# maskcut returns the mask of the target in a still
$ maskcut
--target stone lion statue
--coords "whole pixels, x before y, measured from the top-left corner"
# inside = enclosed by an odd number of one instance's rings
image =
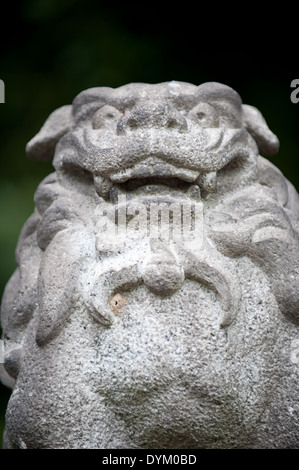
[[[159,84],[132,83],[118,88],[91,88],[79,94],[72,103],[53,112],[35,137],[26,146],[29,158],[52,161],[55,171],[42,181],[34,196],[35,210],[22,229],[16,251],[18,267],[6,286],[1,311],[5,358],[2,380],[14,388],[6,410],[5,448],[193,449],[198,448],[299,448],[299,366],[294,349],[299,340],[299,197],[294,187],[267,158],[278,151],[279,143],[256,107],[243,104],[238,93],[228,86],[213,82],[198,85],[172,81]]]

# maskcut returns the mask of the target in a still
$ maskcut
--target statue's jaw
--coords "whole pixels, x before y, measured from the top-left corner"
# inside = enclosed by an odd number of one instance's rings
[[[109,175],[109,177],[95,176],[94,181],[97,192],[102,197],[115,203],[116,195],[123,194],[127,194],[129,199],[135,196],[168,195],[184,199],[186,197],[197,200],[201,200],[201,193],[205,194],[215,192],[217,187],[217,171],[201,172],[185,168],[177,167],[171,164],[161,161],[156,161],[149,157],[141,162],[132,167],[120,170]]]

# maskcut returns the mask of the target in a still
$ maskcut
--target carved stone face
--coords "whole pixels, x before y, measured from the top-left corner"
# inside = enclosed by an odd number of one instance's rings
[[[291,341],[298,335],[298,288],[299,270],[298,255],[299,199],[295,190],[277,169],[259,154],[271,155],[278,150],[278,141],[256,108],[243,104],[235,90],[216,82],[197,86],[177,81],[155,85],[131,84],[116,89],[96,88],[80,93],[71,105],[55,111],[27,147],[28,156],[41,160],[52,159],[56,171],[41,183],[35,195],[36,210],[23,229],[17,249],[18,269],[8,284],[2,303],[1,319],[6,343],[6,371],[16,381],[7,412],[6,443],[8,447],[178,448],[213,447],[298,447],[298,424],[288,409],[298,410],[298,372],[289,357]]]
[[[96,178],[96,186],[100,196],[107,196],[108,188],[130,190],[154,184],[170,187],[181,185],[183,189],[197,183],[206,191],[215,190],[217,171],[221,169],[235,158],[250,158],[248,154],[255,153],[255,146],[248,144],[248,134],[243,127],[240,102],[236,93],[225,90],[222,102],[214,97],[207,103],[207,87],[194,87],[173,82],[162,85],[144,85],[126,86],[116,90],[104,90],[92,97],[95,102],[87,103],[89,96],[88,92],[79,96],[74,102],[74,118],[78,127],[60,144],[64,146],[80,148],[79,152],[55,160],[57,170],[68,164],[76,164],[91,172]]]
[[[62,108],[62,116],[55,115],[52,119],[61,120],[64,127],[60,132],[70,131],[59,142],[54,161],[54,165],[58,172],[73,173],[74,167],[78,171],[84,169],[92,174],[98,194],[106,198],[113,197],[113,188],[131,190],[155,183],[172,187],[180,186],[185,189],[194,184],[199,186],[203,193],[216,191],[217,173],[228,165],[244,173],[241,177],[250,178],[251,172],[247,170],[255,164],[257,152],[256,143],[268,154],[276,153],[278,146],[278,142],[275,136],[270,132],[258,111],[251,107],[242,105],[239,95],[232,89],[223,85],[210,83],[198,86],[176,82],[171,82],[157,85],[133,84],[116,89],[98,88],[85,91],[74,100],[71,118],[64,115],[71,110]],[[44,133],[49,134],[49,129],[45,129],[27,145],[29,156],[40,158],[44,147],[45,158],[52,158],[51,145],[49,154],[49,138],[45,139]],[[235,184],[241,184],[239,173]],[[57,139],[57,131],[53,136],[53,140]],[[252,139],[250,134],[254,135],[256,142]]]

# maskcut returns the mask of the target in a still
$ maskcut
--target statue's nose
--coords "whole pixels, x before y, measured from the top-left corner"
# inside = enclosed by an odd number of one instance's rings
[[[188,130],[187,122],[183,115],[170,104],[168,103],[161,103],[157,104],[151,103],[139,103],[129,112],[125,112],[123,117],[120,118],[117,124],[117,132],[119,135],[124,134],[128,131],[132,131],[141,128],[148,128],[152,127],[174,129],[180,132],[184,132]]]

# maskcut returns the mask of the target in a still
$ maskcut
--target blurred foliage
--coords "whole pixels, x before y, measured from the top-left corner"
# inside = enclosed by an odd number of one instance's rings
[[[14,252],[20,230],[23,224],[33,210],[33,194],[40,180],[53,170],[51,164],[29,161],[24,152],[25,145],[39,129],[49,114],[58,107],[70,103],[79,92],[89,87],[100,86],[116,87],[129,82],[143,82],[154,83],[171,80],[180,80],[197,84],[207,81],[218,81],[231,86],[239,92],[244,102],[255,106],[262,112],[270,127],[279,137],[281,144],[280,153],[272,160],[299,190],[299,160],[297,156],[299,145],[298,127],[299,117],[299,107],[290,102],[290,84],[292,79],[299,77],[293,67],[293,61],[289,63],[281,43],[281,36],[267,30],[259,15],[246,11],[247,24],[243,21],[231,28],[228,22],[223,20],[221,11],[211,4],[211,15],[189,6],[185,7],[178,3],[171,3],[162,11],[159,5],[134,4],[88,0],[29,0],[21,2],[11,2],[1,6],[2,21],[7,27],[0,30],[1,48],[0,77],[6,84],[6,104],[0,104],[0,127],[1,131],[0,150],[0,247],[1,253],[0,294],[15,267]],[[0,399],[1,427],[8,394],[1,385]],[[293,26],[288,18],[288,31],[284,31],[284,39]],[[288,42],[288,48],[293,42],[292,37]],[[208,21],[213,17],[213,25]]]

